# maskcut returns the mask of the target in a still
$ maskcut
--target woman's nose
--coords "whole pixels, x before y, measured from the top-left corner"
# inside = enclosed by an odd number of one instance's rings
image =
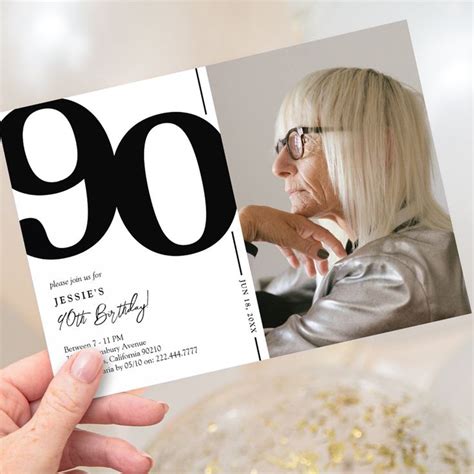
[[[296,170],[295,161],[291,157],[286,146],[285,146],[277,156],[273,164],[272,169],[273,174],[278,177],[283,178],[296,174]]]

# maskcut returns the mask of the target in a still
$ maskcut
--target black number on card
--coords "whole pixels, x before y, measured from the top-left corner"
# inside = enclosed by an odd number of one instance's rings
[[[222,142],[219,132],[207,121],[195,115],[179,112],[162,113],[145,119],[131,128],[122,139],[115,154],[105,131],[95,116],[84,107],[70,100],[62,99],[14,110],[7,115],[1,123],[0,133],[13,189],[29,195],[47,195],[60,193],[84,182],[87,195],[88,217],[86,230],[80,241],[70,247],[58,248],[51,243],[41,222],[31,218],[21,220],[20,224],[28,255],[44,259],[60,259],[77,255],[93,247],[106,233],[117,209],[124,224],[132,236],[143,246],[154,252],[166,255],[189,255],[206,249],[215,244],[227,232],[235,215],[236,208]],[[203,235],[193,243],[184,245],[176,244],[165,235],[156,217],[148,188],[144,159],[145,141],[152,128],[164,123],[176,125],[185,133],[192,146],[200,171],[206,201],[206,221]],[[77,146],[77,165],[67,178],[57,182],[45,182],[33,172],[26,156],[23,139],[23,130],[26,121],[31,114],[41,109],[53,109],[63,114],[71,126]]]

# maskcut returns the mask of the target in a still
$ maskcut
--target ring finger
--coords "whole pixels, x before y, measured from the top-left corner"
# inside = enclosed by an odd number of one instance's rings
[[[109,437],[86,431],[80,430],[74,430],[69,439],[64,450],[60,466],[60,470],[66,470],[81,466],[87,466],[106,467],[114,469],[120,472],[147,473],[151,468],[153,463],[151,457],[145,453],[139,451],[129,443],[121,439]]]

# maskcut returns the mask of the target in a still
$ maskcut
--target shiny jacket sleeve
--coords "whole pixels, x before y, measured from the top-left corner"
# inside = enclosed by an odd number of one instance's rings
[[[265,279],[261,279],[254,282],[259,310],[264,327],[273,327],[278,326],[287,320],[289,316],[295,313],[305,313],[311,306],[316,287],[315,279],[307,277],[302,266],[297,269],[289,268],[280,274],[274,277]],[[246,242],[248,257],[250,265],[253,271],[254,259],[258,250],[252,243],[252,247]],[[249,250],[255,249],[252,254]]]
[[[424,290],[415,273],[406,262],[389,255],[370,256],[343,259],[336,263],[333,268],[322,281],[317,291],[312,305],[305,315],[292,314],[283,325],[265,331],[270,356],[272,357],[390,331],[428,322],[431,320],[429,305]]]
[[[287,289],[283,292],[266,291],[256,291],[257,301],[264,328],[278,326],[282,324],[294,313],[306,313],[311,306],[315,290],[315,282],[310,280],[306,285],[300,285],[291,289]],[[279,290],[282,288],[275,288]]]

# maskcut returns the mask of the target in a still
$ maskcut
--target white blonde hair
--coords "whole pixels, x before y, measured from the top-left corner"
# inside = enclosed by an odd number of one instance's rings
[[[275,127],[276,139],[284,137],[287,130],[296,126],[312,126],[331,127],[336,130],[322,132],[321,136],[331,182],[341,203],[345,218],[357,236],[360,246],[391,233],[396,226],[397,213],[405,206],[412,208],[421,225],[436,229],[452,230],[450,219],[433,197],[431,180],[433,152],[432,143],[422,96],[414,90],[391,77],[371,69],[347,68],[335,68],[314,72],[305,77],[286,95],[280,108]]]

